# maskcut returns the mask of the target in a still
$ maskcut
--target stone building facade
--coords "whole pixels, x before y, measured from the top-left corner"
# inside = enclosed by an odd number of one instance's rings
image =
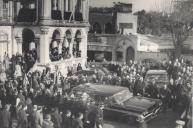
[[[142,35],[137,33],[137,16],[132,11],[132,4],[119,3],[114,4],[116,5],[111,8],[91,8],[89,15],[90,29],[88,39],[88,61],[103,61],[103,59],[120,63],[126,62],[127,64],[130,60],[143,61],[156,61],[160,62],[170,59],[173,54],[175,49],[172,38],[169,34],[160,36],[146,35]],[[193,38],[191,35],[184,43],[183,57],[189,60],[193,60]]]
[[[68,66],[76,65],[76,64],[80,63],[84,66],[86,62],[87,58],[87,36],[89,25],[88,21],[89,5],[89,0],[19,0],[15,1],[11,0],[0,0],[0,51],[1,62],[6,51],[11,58],[11,56],[19,53],[24,55],[30,50],[35,49],[37,53],[37,65],[40,66],[49,64],[50,65],[58,65],[64,73],[66,71]]]

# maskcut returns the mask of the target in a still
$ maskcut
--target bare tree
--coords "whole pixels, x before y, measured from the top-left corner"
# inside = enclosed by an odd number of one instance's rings
[[[184,43],[190,35],[192,31],[193,25],[193,0],[180,0],[182,1],[177,0],[173,0],[171,7],[174,8],[169,12],[163,11],[163,18],[165,19],[165,23],[164,26],[171,34],[173,41],[173,43],[175,47],[175,57],[177,58],[181,56],[182,49],[184,48]]]

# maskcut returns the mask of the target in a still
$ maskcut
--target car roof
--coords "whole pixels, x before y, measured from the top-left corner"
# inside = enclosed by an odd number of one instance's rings
[[[165,70],[148,70],[146,74],[167,74],[167,71]]]
[[[90,94],[101,96],[105,97],[109,97],[114,95],[122,91],[127,90],[129,89],[125,87],[116,86],[108,85],[97,84],[89,83],[85,83],[87,84],[80,85],[74,88],[73,90],[78,91],[85,91]]]
[[[82,74],[85,75],[90,75],[94,74],[94,71],[92,70],[81,70],[74,73],[76,75]]]

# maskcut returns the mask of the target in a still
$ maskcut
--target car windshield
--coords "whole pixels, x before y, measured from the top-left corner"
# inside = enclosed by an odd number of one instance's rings
[[[124,90],[118,93],[113,96],[113,102],[119,104],[120,104],[132,97],[132,93],[128,90]]]
[[[151,81],[153,79],[157,80],[155,81],[158,82],[166,82],[167,80],[167,75],[165,74],[147,74],[146,79],[146,81]]]

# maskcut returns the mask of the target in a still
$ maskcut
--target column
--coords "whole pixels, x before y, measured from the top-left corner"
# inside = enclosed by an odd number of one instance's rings
[[[87,56],[87,42],[88,36],[86,35],[82,38],[84,39],[82,43],[83,43],[82,46],[83,44],[82,57],[84,57],[86,58]]]
[[[70,42],[68,40],[69,46],[69,53],[71,56],[72,58],[73,56],[73,48],[74,38],[72,38]]]
[[[16,37],[17,45],[17,52],[16,53],[22,54],[23,50],[22,52],[22,38],[18,37],[17,39]]]
[[[88,22],[89,16],[89,0],[85,0],[83,1],[84,5],[83,9],[84,11],[83,10],[84,15],[84,19],[85,17],[84,21]]]
[[[64,4],[64,0],[59,0],[59,10],[60,10],[62,15],[62,19],[65,19],[63,18],[64,16],[64,7],[65,9]]]
[[[51,0],[41,0],[41,10],[42,8],[41,13],[41,19],[46,20],[52,19],[51,18]]]
[[[14,15],[14,10],[13,1],[9,1],[9,15],[8,13],[9,17],[9,21],[12,22],[13,22],[14,17],[13,13]]]
[[[21,6],[21,3],[20,2],[16,2],[16,15],[18,16]]]
[[[59,43],[58,48],[58,50],[59,54],[62,54],[62,47],[63,39],[65,38],[61,38],[58,42]]]
[[[35,37],[36,48],[37,54],[37,61],[40,62],[40,40],[39,36],[37,37]]]
[[[64,0],[64,6],[65,10],[63,11],[68,12],[68,0]]]
[[[52,10],[57,10],[58,9],[57,0],[52,0],[53,4],[52,2],[53,6]],[[51,4],[51,6],[52,6],[52,5]]]
[[[40,41],[40,63],[42,64],[46,64],[50,62],[49,53],[49,46],[50,42],[48,33],[49,29],[48,27],[41,27],[40,30],[41,30]]]
[[[82,11],[83,21],[87,20],[86,19],[86,3],[87,1],[86,0],[82,0],[82,5],[81,9],[82,7]]]

